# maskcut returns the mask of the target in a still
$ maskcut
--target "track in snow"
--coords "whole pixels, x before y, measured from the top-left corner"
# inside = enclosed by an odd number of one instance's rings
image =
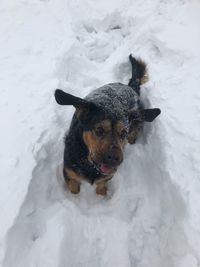
[[[166,162],[165,137],[162,131],[162,122],[158,119],[152,126],[146,125],[136,145],[127,147],[124,163],[110,183],[108,197],[104,198],[95,195],[94,188],[88,184],[84,183],[78,196],[73,195],[65,190],[61,175],[63,147],[62,137],[64,133],[58,130],[63,129],[69,124],[72,111],[68,108],[55,107],[55,128],[51,130],[51,137],[45,131],[37,142],[43,146],[35,155],[37,164],[32,173],[32,178],[27,195],[16,219],[7,236],[7,248],[4,263],[4,267],[42,267],[46,266],[51,267],[96,267],[100,266],[139,267],[155,266],[170,267],[176,267],[183,266],[183,260],[191,251],[183,231],[182,222],[187,214],[185,205],[177,188],[171,179]],[[135,49],[135,53],[147,52],[158,61],[160,56],[171,56],[177,64],[177,54],[170,51],[147,34],[148,28],[140,23],[140,18],[134,19],[125,17],[115,12],[103,18],[84,22],[74,21],[73,28],[77,39],[58,64],[56,74],[59,80],[59,86],[75,94],[84,96],[93,88],[115,80],[127,81],[130,71],[127,59],[123,57]],[[148,105],[151,101],[159,104],[159,97],[153,91],[148,93],[149,88],[144,88],[144,102]],[[142,28],[135,39],[132,33],[138,29],[138,24]],[[147,43],[145,48],[137,51],[139,45],[143,46]],[[143,39],[146,33],[147,38]],[[137,45],[133,48],[136,41]]]

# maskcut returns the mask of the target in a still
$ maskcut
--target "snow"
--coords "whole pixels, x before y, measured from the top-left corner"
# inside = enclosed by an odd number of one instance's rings
[[[1,210],[0,233],[0,265],[4,267],[30,267],[34,266],[83,267],[103,266],[136,267],[196,267],[200,265],[200,136],[200,92],[199,88],[200,82],[199,66],[200,54],[199,17],[200,5],[198,0],[160,0],[150,1],[112,0],[108,1],[80,0],[1,0],[0,9],[0,86],[1,90],[0,107],[1,120],[0,143],[0,206]],[[90,184],[83,183],[80,195],[74,196],[65,189],[62,176],[63,136],[69,125],[73,112],[73,107],[61,107],[55,103],[53,94],[56,87],[83,98],[94,89],[108,83],[115,82],[127,83],[130,76],[130,67],[127,56],[131,53],[147,62],[150,79],[142,88],[142,99],[146,106],[161,108],[162,114],[151,124],[146,124],[137,143],[133,146],[127,146],[124,163],[109,184],[108,197],[98,197]]]

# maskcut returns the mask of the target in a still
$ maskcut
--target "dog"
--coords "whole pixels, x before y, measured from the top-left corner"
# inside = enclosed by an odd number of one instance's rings
[[[73,105],[76,110],[73,116],[69,130],[65,138],[64,160],[63,173],[68,188],[71,192],[76,194],[80,192],[81,181],[86,180],[92,184],[96,184],[96,193],[102,195],[107,195],[107,183],[114,175],[118,167],[123,162],[123,152],[124,148],[127,143],[134,144],[136,140],[139,130],[143,122],[152,122],[161,112],[159,108],[148,109],[144,109],[140,99],[140,86],[145,82],[147,77],[146,65],[142,60],[137,59],[130,55],[129,58],[132,68],[132,76],[129,81],[128,85],[120,83],[111,83],[103,86],[93,91],[83,99],[65,92],[56,88],[55,95],[56,102],[61,105]]]

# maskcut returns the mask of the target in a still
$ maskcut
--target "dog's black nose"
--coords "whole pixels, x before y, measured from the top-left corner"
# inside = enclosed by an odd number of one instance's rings
[[[122,154],[118,152],[114,152],[110,151],[106,153],[104,157],[104,163],[112,166],[116,166],[120,164],[122,162],[123,158]]]

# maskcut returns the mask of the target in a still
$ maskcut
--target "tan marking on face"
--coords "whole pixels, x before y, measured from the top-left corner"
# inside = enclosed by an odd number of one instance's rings
[[[91,162],[92,159],[91,158],[95,159],[98,161],[100,161],[101,156],[107,149],[111,141],[112,131],[112,126],[110,121],[109,120],[105,120],[100,122],[95,125],[93,130],[89,131],[84,131],[83,134],[83,139],[89,151],[89,155],[88,158]],[[95,130],[100,129],[98,128],[102,128],[104,132],[104,136],[100,137],[95,134]]]
[[[123,149],[125,145],[126,145],[128,141],[127,140],[127,136],[125,139],[121,139],[120,137],[122,132],[125,131],[127,131],[126,126],[122,121],[117,121],[117,122],[114,128],[115,133],[118,137],[118,142],[119,146]]]
[[[121,121],[117,121],[113,128],[111,123],[109,120],[105,120],[100,122],[95,125],[93,130],[83,132],[83,139],[89,151],[88,160],[90,161],[94,161],[97,163],[101,163],[104,155],[110,150],[111,150],[113,145],[115,146],[116,153],[122,153],[122,151],[124,147],[127,142],[127,138],[123,139],[122,141],[121,136],[122,131],[126,131],[126,127],[124,123]],[[98,136],[96,133],[96,129],[100,129],[99,128],[103,129],[104,134],[102,135],[104,136]]]

